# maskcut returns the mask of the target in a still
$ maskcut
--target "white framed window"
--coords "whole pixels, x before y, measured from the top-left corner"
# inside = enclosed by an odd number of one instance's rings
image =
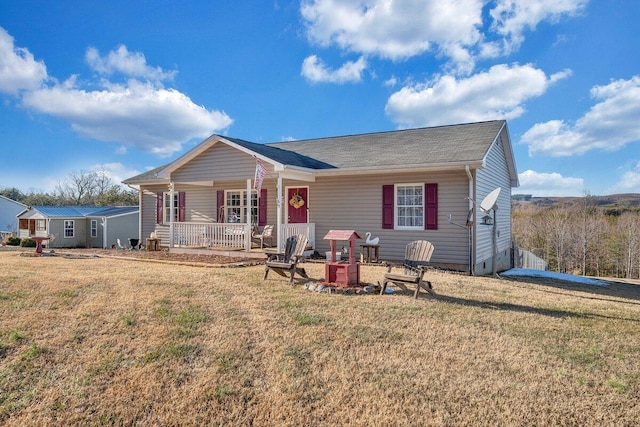
[[[395,187],[395,217],[396,221],[395,228],[402,229],[408,230],[413,229],[424,229],[424,184],[416,183],[418,184],[397,184]]]
[[[96,238],[98,233],[97,232],[97,220],[91,220],[90,226],[91,230],[90,231],[90,235],[92,238]]]
[[[171,217],[171,193],[167,192],[163,196],[164,204],[164,223],[169,225]],[[179,210],[179,194],[176,192],[174,192],[173,202],[174,208],[173,222],[178,222]]]
[[[75,235],[75,221],[73,220],[64,220],[64,237],[67,238],[73,238]]]
[[[44,219],[36,219],[36,231],[39,232],[46,232],[46,220]]]
[[[226,222],[235,223],[246,223],[246,218],[245,214],[246,210],[246,190],[227,190],[225,193],[225,212]],[[257,225],[258,219],[258,198],[257,191],[253,190],[251,192],[251,222]]]

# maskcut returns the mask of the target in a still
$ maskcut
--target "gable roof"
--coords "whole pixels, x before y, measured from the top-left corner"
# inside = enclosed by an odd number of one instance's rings
[[[389,166],[405,167],[409,165],[443,165],[449,163],[470,163],[482,161],[488,150],[504,125],[504,120],[478,123],[444,126],[325,138],[267,144],[272,147],[287,149],[318,160],[336,168],[391,167]]]
[[[225,143],[252,155],[265,159],[276,166],[302,168],[317,175],[330,174],[346,174],[365,171],[377,172],[416,169],[443,169],[468,166],[475,168],[481,167],[491,146],[503,132],[507,140],[504,144],[511,181],[517,185],[517,175],[505,120],[483,122],[342,136],[260,144],[234,138],[213,135],[176,160],[166,165],[128,179],[123,182],[130,184],[168,182],[167,174],[183,165],[210,147],[218,143]]]

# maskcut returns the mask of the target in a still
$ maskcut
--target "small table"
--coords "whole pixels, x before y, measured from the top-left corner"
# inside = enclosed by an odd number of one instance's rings
[[[379,245],[370,245],[364,244],[360,246],[360,262],[375,263],[379,263]]]
[[[146,247],[147,251],[159,251],[160,249],[161,239],[159,238],[147,238],[146,241]]]

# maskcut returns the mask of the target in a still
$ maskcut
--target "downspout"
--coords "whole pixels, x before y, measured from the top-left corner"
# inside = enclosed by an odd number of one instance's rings
[[[103,227],[103,249],[107,249],[108,247],[108,238],[107,234],[108,230],[107,223],[107,219],[106,217],[102,217],[102,224],[101,224]]]
[[[468,229],[468,241],[469,249],[468,247],[469,255],[469,275],[475,275],[474,266],[474,258],[473,254],[474,242],[473,236],[475,235],[475,217],[476,215],[474,210],[474,220],[472,225]],[[470,210],[475,208],[473,200],[474,200],[474,185],[473,176],[470,169],[469,165],[465,165],[465,170],[467,174],[469,181],[468,187],[469,195],[468,193],[469,207]]]

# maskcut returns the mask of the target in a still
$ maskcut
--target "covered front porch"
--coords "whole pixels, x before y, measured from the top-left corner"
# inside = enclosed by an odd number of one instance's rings
[[[261,247],[259,242],[252,238],[258,228],[253,224],[223,223],[181,222],[176,222],[173,226],[172,241],[169,248],[192,249],[203,249],[225,251],[241,251],[250,252]],[[308,236],[308,250],[315,250],[315,223],[303,223],[301,224],[283,224],[279,227],[281,238],[284,242],[289,236],[302,234]],[[273,247],[278,248],[277,236],[273,236]],[[271,247],[270,240],[265,247]]]
[[[248,179],[239,188],[238,181],[230,182],[215,182],[171,181],[168,186],[169,191],[162,197],[162,209],[158,208],[157,217],[168,218],[168,223],[156,224],[155,232],[168,242],[169,249],[174,252],[199,251],[234,252],[237,256],[239,251],[248,254],[252,252],[264,253],[261,246],[279,251],[283,250],[286,240],[293,235],[305,235],[308,240],[307,250],[311,253],[316,249],[315,223],[309,221],[309,210],[308,205],[309,187],[300,187],[300,183],[289,178],[285,187],[282,177],[278,176],[267,188],[256,188],[254,180]],[[203,209],[195,215],[196,207],[211,205],[215,199],[215,211],[209,211],[209,215],[202,215]],[[257,237],[264,229],[266,225],[273,229],[272,235],[261,242]],[[304,198],[304,203],[288,203],[290,198],[300,196]],[[208,194],[207,201],[203,198]]]

